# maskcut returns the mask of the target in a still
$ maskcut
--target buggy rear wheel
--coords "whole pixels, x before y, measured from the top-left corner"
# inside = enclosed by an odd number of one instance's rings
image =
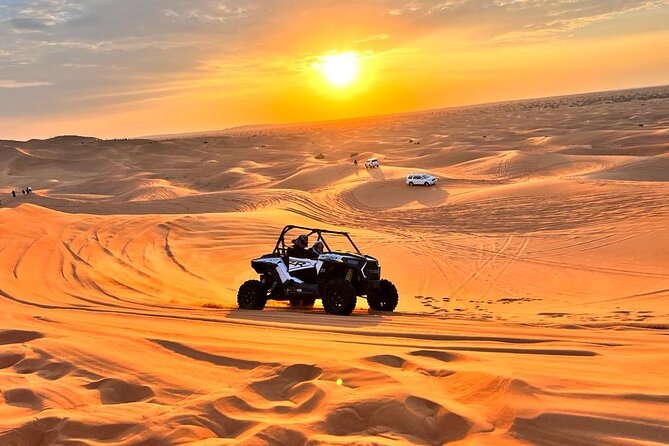
[[[238,305],[240,309],[258,310],[262,310],[266,304],[267,300],[267,291],[264,285],[258,280],[248,280],[241,285],[238,291],[237,298]]]

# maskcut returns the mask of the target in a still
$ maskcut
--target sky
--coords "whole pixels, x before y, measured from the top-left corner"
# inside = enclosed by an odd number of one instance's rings
[[[0,0],[0,139],[22,140],[72,134],[109,138],[213,130],[240,125],[296,122],[348,118],[524,98],[669,84],[669,0],[413,0],[300,0],[86,0]],[[349,85],[332,85],[321,69],[324,58],[341,53],[356,55],[357,75]]]

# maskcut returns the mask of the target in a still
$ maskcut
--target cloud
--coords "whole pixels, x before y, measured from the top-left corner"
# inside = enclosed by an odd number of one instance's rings
[[[13,89],[33,87],[54,85],[51,82],[21,82],[13,80],[0,80],[0,89]]]
[[[8,20],[9,25],[16,30],[23,30],[32,31],[45,30],[48,26],[47,24],[39,20],[31,18],[21,17],[17,17]]]
[[[299,61],[322,52],[344,48],[367,52],[399,51],[412,45],[412,41],[428,35],[444,33],[443,44],[452,48],[551,40],[577,34],[598,23],[639,11],[669,19],[669,6],[665,0],[358,0],[344,2],[333,0],[141,0],[0,0],[0,79],[31,79],[48,77],[49,83],[5,81],[0,85],[0,101],[18,104],[10,110],[0,109],[0,115],[78,112],[97,106],[118,104],[126,92],[140,92],[148,97],[165,95],[174,86],[187,91],[189,81],[198,89],[198,75],[219,76],[233,83],[247,80],[254,75],[269,77],[268,71],[285,69],[290,60]],[[49,101],[42,101],[40,89],[26,88],[54,83],[59,89],[51,89]]]
[[[395,7],[387,10],[387,14],[412,22],[416,25],[432,29],[463,28],[472,28],[476,39],[486,41],[544,41],[562,37],[589,25],[621,15],[643,10],[663,9],[666,14],[668,5],[666,0],[517,0],[453,0],[437,2],[428,0],[403,1]]]

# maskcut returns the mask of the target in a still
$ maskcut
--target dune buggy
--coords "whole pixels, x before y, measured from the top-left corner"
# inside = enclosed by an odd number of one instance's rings
[[[281,231],[273,251],[252,260],[251,266],[259,275],[259,279],[246,281],[240,286],[237,297],[239,308],[262,310],[269,299],[287,301],[293,306],[313,306],[317,298],[321,300],[326,313],[338,315],[349,315],[355,309],[358,297],[366,297],[370,309],[381,311],[392,311],[396,308],[399,298],[397,290],[393,283],[386,279],[381,279],[379,262],[374,257],[362,254],[347,232],[343,232],[289,225]],[[286,240],[289,234],[301,233],[291,242],[293,246],[287,246]],[[314,245],[308,248],[308,239],[313,236],[317,237]],[[335,244],[345,244],[345,249],[330,249]]]

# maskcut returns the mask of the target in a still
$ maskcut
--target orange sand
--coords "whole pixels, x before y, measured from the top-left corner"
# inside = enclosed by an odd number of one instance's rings
[[[0,323],[0,445],[311,445],[656,445],[669,443],[669,337],[669,87],[529,101],[359,120],[280,127],[259,127],[183,139],[103,141],[91,138],[62,137],[44,141],[0,141]],[[327,316],[319,305],[313,310],[293,309],[272,301],[262,313],[235,309],[236,287],[254,275],[249,260],[270,250],[281,227],[289,223],[350,230],[361,249],[380,258],[383,274],[397,284],[401,302],[395,314],[369,313],[363,298],[352,317]],[[436,188],[406,187],[402,179],[413,171],[429,171],[440,178]],[[383,166],[373,172],[352,164],[351,152],[360,160],[378,156]],[[32,186],[36,195],[20,196],[25,186]]]

